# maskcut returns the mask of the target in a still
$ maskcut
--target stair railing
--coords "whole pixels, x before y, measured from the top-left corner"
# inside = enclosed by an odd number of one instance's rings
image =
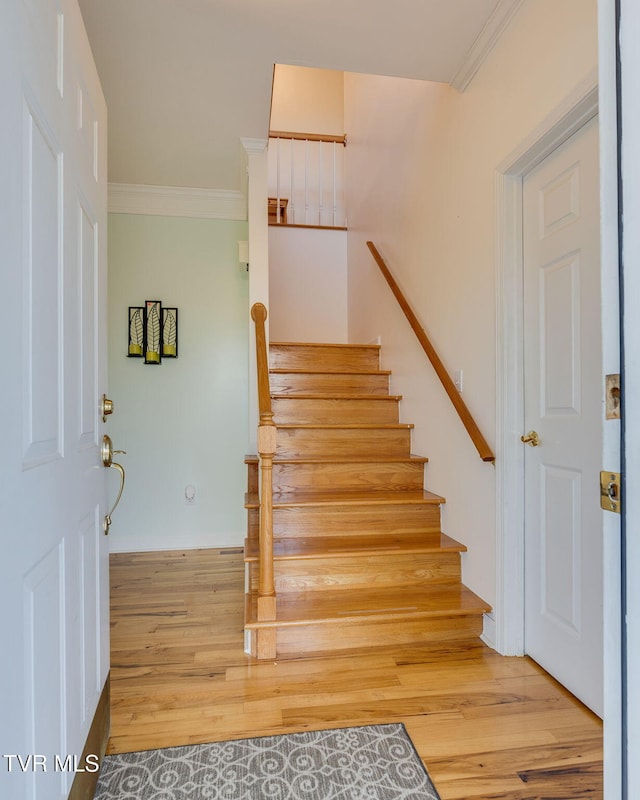
[[[430,361],[444,388],[483,461],[488,462],[495,462],[495,457],[462,398],[449,374],[412,309],[373,242],[367,240],[367,245],[394,295],[398,301],[423,349]]]
[[[346,225],[344,202],[344,149],[346,145],[346,136],[280,131],[269,131],[269,208],[269,224],[302,225],[308,227],[326,227],[343,229]]]
[[[259,621],[275,620],[276,616],[276,597],[274,581],[273,548],[273,460],[276,450],[276,431],[271,404],[268,357],[265,323],[268,314],[265,306],[261,303],[255,303],[251,309],[251,316],[255,323],[258,390],[259,420],[257,442],[260,465],[259,540],[259,581],[257,607],[257,617]],[[275,649],[275,638],[272,643],[265,640],[265,636],[259,636],[258,643],[259,657],[270,658],[271,644]]]

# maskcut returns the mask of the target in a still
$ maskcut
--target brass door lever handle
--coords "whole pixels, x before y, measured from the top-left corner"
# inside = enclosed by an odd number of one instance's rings
[[[113,455],[117,453],[126,454],[125,450],[113,450],[111,438],[107,435],[104,435],[101,450],[102,463],[105,468],[112,468],[117,470],[120,474],[121,479],[118,493],[114,503],[111,509],[104,518],[103,523],[103,530],[105,535],[108,535],[111,524],[111,517],[119,503],[125,486],[125,471],[122,465],[112,461]]]
[[[540,439],[538,433],[534,430],[533,430],[524,435],[521,436],[521,442],[522,442],[532,447],[536,447],[540,445]]]

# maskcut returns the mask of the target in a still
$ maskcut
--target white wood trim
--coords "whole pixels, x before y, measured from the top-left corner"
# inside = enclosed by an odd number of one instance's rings
[[[523,276],[522,247],[522,177],[498,172],[496,176],[497,318],[496,457],[496,560],[495,647],[502,655],[523,655],[524,649],[524,456],[519,438],[524,425],[523,314],[522,292]]]
[[[524,379],[522,349],[523,345],[522,298],[522,177],[598,113],[598,76],[594,70],[498,167],[496,173],[496,304],[497,308],[496,463],[496,601],[495,605],[496,649],[504,655],[522,655],[524,648],[524,459],[519,439],[523,422],[523,391]]]
[[[465,91],[475,75],[478,71],[519,9],[525,0],[499,0],[494,10],[454,75],[450,83],[456,89],[461,92]]]
[[[623,197],[622,270],[624,289],[622,316],[624,329],[624,371],[623,394],[625,451],[623,487],[627,489],[624,502],[626,557],[623,567],[626,574],[626,697],[627,734],[625,743],[627,764],[627,792],[624,800],[640,797],[640,665],[640,582],[637,575],[640,562],[640,539],[638,532],[640,517],[640,494],[637,490],[640,480],[640,362],[637,344],[640,340],[640,316],[637,311],[640,294],[640,231],[637,221],[640,210],[640,188],[638,181],[640,166],[640,152],[637,145],[640,132],[640,105],[637,88],[640,60],[637,36],[640,29],[640,7],[636,0],[621,0],[620,37],[622,133],[622,181]]]
[[[483,614],[483,631],[480,637],[485,644],[492,649],[496,650],[496,628],[494,615],[492,612]]]
[[[268,139],[250,138],[242,137],[241,142],[242,146],[247,155],[252,154],[258,155],[262,153],[267,149],[268,143]]]
[[[108,187],[108,212],[115,213],[136,214],[230,220],[247,220],[247,205],[246,198],[240,191],[203,189],[199,188],[158,186],[110,183]]]

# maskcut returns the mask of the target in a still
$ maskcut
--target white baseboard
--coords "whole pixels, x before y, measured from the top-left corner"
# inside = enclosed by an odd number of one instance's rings
[[[123,553],[169,551],[201,549],[214,549],[237,548],[243,547],[245,534],[236,533],[225,535],[223,541],[217,534],[188,534],[173,538],[142,536],[122,536],[112,535],[110,542],[110,553]]]
[[[483,614],[483,632],[480,638],[487,646],[496,651],[496,623],[494,614],[491,612]]]

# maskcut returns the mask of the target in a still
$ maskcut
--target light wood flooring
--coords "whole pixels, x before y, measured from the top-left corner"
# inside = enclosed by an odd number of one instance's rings
[[[437,652],[433,647],[388,648],[345,654],[260,662],[243,654],[243,560],[241,549],[160,553],[120,554],[111,556],[111,689],[112,705],[110,753],[316,729],[403,721],[443,800],[463,799],[558,800],[602,797],[602,723],[528,658],[503,658],[479,643],[477,647],[452,646]]]

